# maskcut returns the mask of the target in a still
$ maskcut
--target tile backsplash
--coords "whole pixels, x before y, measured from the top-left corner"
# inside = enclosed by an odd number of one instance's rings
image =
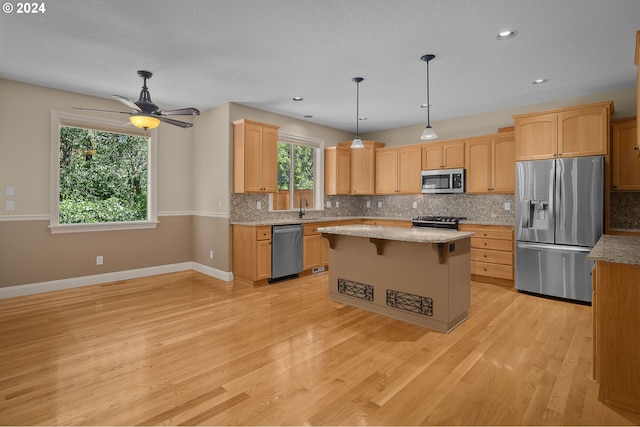
[[[513,225],[515,216],[514,195],[510,194],[481,195],[454,194],[450,195],[420,195],[384,196],[380,195],[362,196],[325,196],[325,206],[323,210],[307,210],[305,218],[330,217],[380,217],[410,219],[417,216],[432,215],[466,217],[471,220],[481,223],[508,225]],[[291,219],[297,218],[297,211],[269,211],[269,196],[262,194],[232,194],[231,205],[231,222],[238,222]],[[505,210],[505,204],[509,205],[510,210]],[[331,202],[331,207],[327,207],[327,202]],[[259,202],[262,209],[257,208]]]

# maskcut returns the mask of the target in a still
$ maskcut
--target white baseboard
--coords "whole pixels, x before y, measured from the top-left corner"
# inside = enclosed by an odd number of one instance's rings
[[[155,275],[189,270],[193,270],[224,281],[233,281],[233,272],[226,272],[200,264],[192,262],[181,263],[159,266],[114,272],[95,275],[20,285],[5,287],[0,289],[0,299],[9,298],[53,291],[125,280]]]

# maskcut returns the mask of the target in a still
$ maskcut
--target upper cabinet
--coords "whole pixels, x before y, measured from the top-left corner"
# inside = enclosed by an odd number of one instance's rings
[[[357,195],[373,195],[375,192],[375,149],[384,147],[383,143],[372,141],[363,141],[364,148],[350,149],[350,194]],[[350,147],[351,141],[347,142],[342,142],[337,145],[340,147]]]
[[[637,126],[635,117],[630,119],[619,120],[612,123],[612,178],[613,190],[631,190],[636,191],[640,190],[640,158],[637,154],[639,150],[637,144]]]
[[[610,116],[613,111],[613,101],[604,102],[538,113],[534,113],[514,116],[515,122],[515,128],[516,160],[527,160],[550,159],[558,157],[576,157],[581,156],[604,155],[608,154]]]
[[[324,169],[325,167],[324,180],[324,190],[326,195],[346,195],[350,194],[350,177],[351,171],[350,163],[351,161],[350,148],[335,146],[325,148]]]
[[[638,67],[637,72],[637,105],[636,114],[639,115],[640,113],[640,30],[637,31],[636,44],[635,63]],[[637,133],[637,139],[636,146],[638,149],[637,155],[640,156],[640,133]]]
[[[467,175],[466,193],[478,194],[485,193],[513,193],[515,189],[515,148],[513,131],[486,137],[465,141],[465,151]]]
[[[452,142],[440,143],[429,143],[422,146],[422,170],[434,170],[454,168],[463,168],[465,161],[464,156],[465,154],[464,141],[450,141]]]
[[[376,179],[375,194],[417,194],[421,193],[421,180],[420,182],[422,164],[421,155],[421,146],[414,145],[408,146],[384,148],[376,150]]]
[[[275,193],[277,189],[277,159],[278,131],[279,127],[243,119],[233,121],[233,193]]]

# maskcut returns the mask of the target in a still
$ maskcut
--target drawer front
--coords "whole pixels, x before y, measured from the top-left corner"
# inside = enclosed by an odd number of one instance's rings
[[[322,225],[316,224],[305,224],[304,227],[304,235],[308,235],[319,234],[318,229],[320,227],[322,227]]]
[[[513,280],[513,267],[508,265],[493,264],[475,261],[471,261],[471,274]]]
[[[471,247],[478,249],[487,249],[503,251],[513,252],[513,240],[496,240],[477,237],[471,237]]]
[[[473,249],[471,252],[471,257],[472,261],[477,261],[495,264],[509,265],[513,265],[513,253],[506,251],[489,250],[479,249]]]
[[[261,227],[256,227],[256,240],[260,241],[263,240],[270,240],[271,238],[271,227],[269,226],[259,226]]]
[[[512,232],[508,231],[481,230],[475,230],[476,234],[475,237],[482,238],[492,239],[505,240],[512,240]]]

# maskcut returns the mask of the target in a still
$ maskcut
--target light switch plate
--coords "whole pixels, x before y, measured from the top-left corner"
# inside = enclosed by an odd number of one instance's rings
[[[6,195],[9,196],[14,196],[15,194],[15,188],[12,186],[7,186],[6,189]]]
[[[327,201],[326,203],[326,207],[329,208],[331,208],[331,201]]]
[[[260,201],[258,201],[257,204],[257,209],[261,209],[262,207],[262,205]]]
[[[382,202],[379,201],[377,205],[379,209],[380,208],[382,207]]]
[[[10,201],[6,201],[6,209],[7,211],[11,211],[15,210],[15,204],[13,200],[8,200]]]
[[[415,210],[417,207],[417,202],[415,201],[413,201],[412,206]]]
[[[338,208],[339,206],[339,201],[336,201],[335,203],[335,207]]]

